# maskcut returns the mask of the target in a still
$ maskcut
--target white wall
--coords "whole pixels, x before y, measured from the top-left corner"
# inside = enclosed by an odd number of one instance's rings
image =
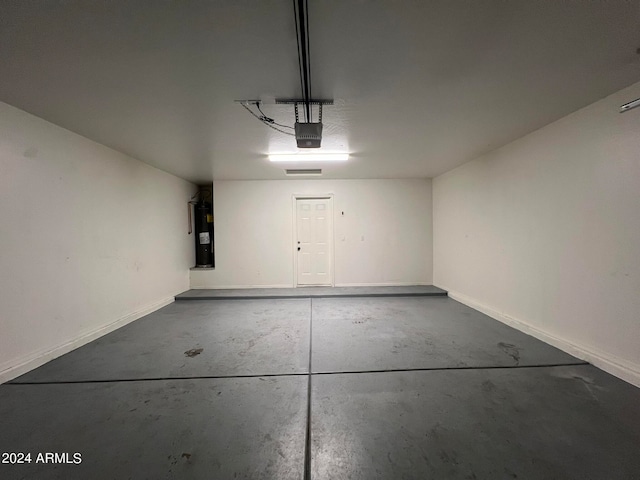
[[[355,285],[380,285],[431,284],[432,278],[431,180],[323,180],[248,181],[214,181],[214,210],[216,269],[209,271],[191,272],[191,288],[219,288],[261,286],[272,287],[292,287],[294,283],[293,222],[293,194],[333,194],[335,263],[335,282],[336,286]]]
[[[618,106],[640,96],[640,87],[638,83],[493,152],[434,179],[433,186],[434,232],[434,284],[451,291],[453,297],[565,349],[635,384],[640,386],[640,108],[620,115]]]
[[[196,186],[0,102],[0,382],[5,381],[157,308],[171,301],[174,295],[188,288],[188,268],[193,265],[193,237],[187,235],[187,202]]]

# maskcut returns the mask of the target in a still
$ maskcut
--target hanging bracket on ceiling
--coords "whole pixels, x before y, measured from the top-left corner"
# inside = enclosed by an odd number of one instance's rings
[[[237,100],[247,111],[271,128],[284,134],[295,136],[298,148],[319,148],[321,144],[323,127],[322,123],[323,105],[331,105],[335,102],[331,99],[313,99],[311,91],[311,67],[309,39],[308,0],[293,0],[295,25],[296,29],[297,50],[302,98],[286,99],[275,99],[276,104],[283,104],[294,105],[295,121],[294,127],[278,123],[274,119],[267,116],[260,108],[261,102],[257,100]],[[312,106],[318,106],[318,121],[313,123],[312,116],[313,111]],[[294,129],[293,133],[282,129]],[[303,110],[302,116],[299,111],[300,106]],[[299,118],[304,116],[304,122]]]
[[[303,99],[275,99],[276,104],[294,104],[295,122],[294,128],[296,140],[298,148],[318,148],[321,146],[322,132],[323,127],[322,123],[323,105],[333,105],[334,101],[331,99],[311,99],[307,101]],[[318,106],[318,122],[313,122],[312,117],[312,106]],[[306,122],[300,122],[299,106],[304,107],[305,118]]]
[[[302,99],[275,99],[275,104],[304,104],[306,100]],[[308,101],[310,105],[334,105],[334,99],[316,99],[314,100],[312,99]]]

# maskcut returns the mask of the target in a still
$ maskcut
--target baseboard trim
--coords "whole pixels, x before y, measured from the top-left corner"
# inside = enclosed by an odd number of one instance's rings
[[[419,282],[385,282],[381,283],[336,283],[334,287],[382,287],[405,286],[431,286],[433,283]]]
[[[294,288],[294,284],[275,284],[271,285],[228,285],[198,286],[191,286],[190,289],[195,290],[214,290],[237,289],[261,289],[284,288]]]
[[[134,312],[124,316],[106,325],[84,333],[75,338],[51,348],[43,349],[22,357],[15,359],[9,361],[0,366],[0,384],[7,382],[54,359],[88,343],[159,309],[174,302],[174,295],[148,305]]]
[[[299,285],[297,287],[292,284],[273,284],[271,285],[221,285],[205,286],[201,285],[197,286],[191,286],[190,289],[197,290],[204,290],[209,289],[213,290],[234,289],[254,289],[259,288],[263,289],[278,288],[307,288],[307,286]],[[421,282],[384,282],[380,283],[336,283],[334,287],[365,287],[388,286],[431,286],[433,283]]]
[[[485,305],[470,297],[445,287],[437,286],[448,291],[449,297],[483,313],[503,323],[532,336],[561,350],[580,359],[588,362],[604,371],[613,375],[635,386],[640,388],[640,366],[622,359],[616,356],[593,347],[576,343],[550,333],[519,319],[514,318],[492,307]]]

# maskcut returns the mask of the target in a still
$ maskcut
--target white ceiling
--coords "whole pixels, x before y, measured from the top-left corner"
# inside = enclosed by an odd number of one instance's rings
[[[321,165],[325,178],[398,178],[435,176],[515,139],[607,95],[640,80],[640,1],[535,0],[455,1],[309,0],[312,96],[316,98],[334,98],[337,106],[325,108],[323,150],[350,151],[353,159],[343,164]],[[233,101],[243,98],[301,97],[292,0],[132,1],[37,1],[1,1],[0,6],[0,100],[188,180],[284,178],[283,165],[270,164],[265,157],[268,152],[295,151],[295,139],[270,130]],[[293,124],[293,107],[267,104],[262,109],[281,123]]]

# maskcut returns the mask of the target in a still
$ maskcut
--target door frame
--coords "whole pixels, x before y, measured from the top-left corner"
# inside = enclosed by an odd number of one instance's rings
[[[293,260],[293,284],[294,288],[298,288],[298,266],[297,243],[297,200],[327,199],[328,203],[329,233],[329,240],[328,240],[330,256],[330,266],[331,272],[330,277],[331,287],[335,287],[335,271],[334,224],[333,201],[334,194],[330,193],[326,194],[292,194],[293,226],[292,244]],[[307,285],[300,285],[300,287],[307,287]]]

